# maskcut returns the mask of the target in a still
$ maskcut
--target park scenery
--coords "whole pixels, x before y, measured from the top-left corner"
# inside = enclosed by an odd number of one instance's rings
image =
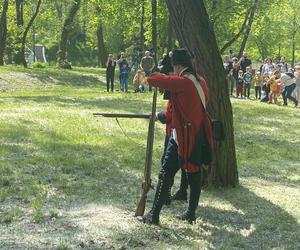
[[[209,1],[205,0],[127,0],[119,1],[97,0],[35,0],[0,0],[0,249],[223,249],[300,249],[300,104],[300,2],[296,0]]]

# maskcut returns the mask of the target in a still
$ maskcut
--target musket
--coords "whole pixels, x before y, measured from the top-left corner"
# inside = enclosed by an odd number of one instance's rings
[[[150,119],[151,115],[149,114],[132,114],[116,113],[93,113],[93,116],[112,117],[110,118],[137,118]]]
[[[146,154],[144,172],[144,179],[142,185],[141,195],[135,214],[135,216],[143,216],[144,214],[147,195],[147,194],[151,187],[151,176],[152,158],[153,152],[154,134],[156,115],[157,90],[157,88],[155,88],[153,96],[152,108],[152,112],[150,118],[148,129],[147,142]]]

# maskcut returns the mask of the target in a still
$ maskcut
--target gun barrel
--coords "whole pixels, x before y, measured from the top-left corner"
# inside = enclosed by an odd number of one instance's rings
[[[148,114],[122,114],[114,113],[116,114],[110,113],[93,113],[94,116],[110,117],[113,118],[135,118],[150,119],[151,115],[150,114],[146,115]]]

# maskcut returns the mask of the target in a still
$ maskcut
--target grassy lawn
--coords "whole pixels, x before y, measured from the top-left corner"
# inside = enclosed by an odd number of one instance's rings
[[[71,71],[60,71],[54,68],[38,69],[26,69],[15,67],[5,67],[0,70],[0,249],[300,249],[300,109],[265,104],[254,100],[232,99],[234,116],[236,146],[239,169],[240,185],[233,189],[209,189],[202,192],[199,205],[197,223],[192,226],[177,220],[173,216],[185,210],[187,204],[178,202],[163,208],[160,227],[139,224],[133,217],[139,195],[144,162],[148,122],[144,120],[119,119],[120,123],[125,132],[125,136],[115,120],[106,118],[93,118],[92,112],[111,112],[150,113],[152,97],[150,93],[106,93],[103,69],[76,68]],[[156,184],[163,147],[164,126],[157,123],[154,150],[153,180]],[[158,109],[163,109],[164,101],[159,96]],[[179,176],[176,177],[175,189],[179,183]],[[149,196],[153,199],[154,191],[150,191]],[[148,202],[147,209],[152,205]]]

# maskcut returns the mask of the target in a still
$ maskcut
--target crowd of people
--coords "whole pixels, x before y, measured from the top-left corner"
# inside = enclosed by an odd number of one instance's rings
[[[145,92],[148,88],[151,92],[151,86],[148,86],[146,79],[152,72],[155,66],[155,62],[153,57],[153,53],[155,53],[148,49],[145,53],[144,57],[142,57],[139,63],[134,62],[130,59],[127,58],[124,52],[122,52],[117,60],[115,60],[112,54],[109,54],[106,64],[106,72],[107,88],[107,92],[111,91],[112,93],[114,90],[114,86],[115,70],[118,65],[119,73],[120,91],[124,92],[128,92],[128,84],[131,70],[136,70],[135,75],[133,79],[133,84],[134,92]]]
[[[248,57],[246,52],[244,52],[240,59],[233,56],[232,50],[230,53],[224,57],[223,64],[226,76],[228,88],[230,95],[234,97],[234,85],[236,88],[236,98],[250,98],[250,91],[254,86],[255,99],[272,104],[280,104],[277,98],[282,97],[284,107],[288,105],[288,100],[292,101],[297,108],[300,98],[300,63],[296,64],[294,68],[291,69],[283,56],[277,63],[273,63],[272,58],[266,58],[257,70],[252,68],[252,61]]]

